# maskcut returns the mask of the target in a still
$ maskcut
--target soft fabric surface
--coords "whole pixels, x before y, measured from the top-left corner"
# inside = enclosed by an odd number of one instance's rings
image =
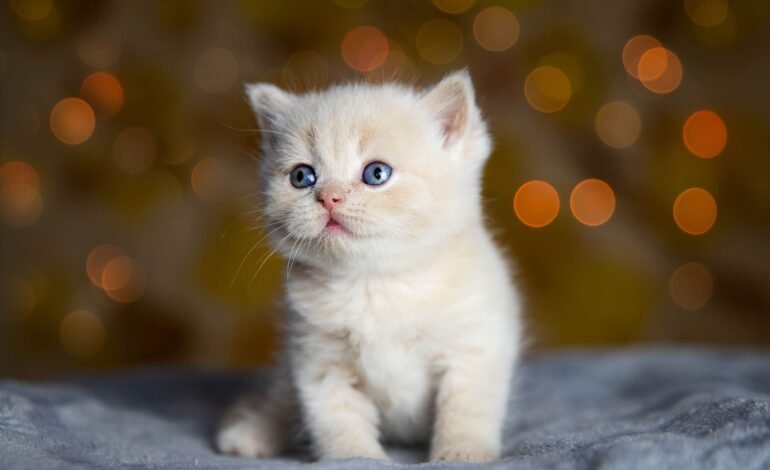
[[[485,465],[491,468],[539,469],[544,468],[770,468],[770,352],[650,349],[625,351],[567,352],[528,359],[521,368],[517,396],[512,400],[503,460]],[[213,429],[224,407],[250,387],[264,387],[265,376],[170,370],[157,370],[124,375],[41,384],[0,381],[0,469],[99,468],[162,468],[283,469],[305,466],[302,456],[263,461],[217,455],[211,446]],[[361,459],[315,463],[320,468],[377,469],[409,465]],[[425,449],[395,450],[393,455],[401,461],[420,458]],[[421,468],[463,468],[463,463],[424,463]]]

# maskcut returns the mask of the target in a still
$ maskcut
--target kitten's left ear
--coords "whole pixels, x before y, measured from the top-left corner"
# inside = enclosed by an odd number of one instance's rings
[[[466,69],[449,74],[424,95],[420,100],[422,106],[440,122],[445,148],[449,147],[461,140],[467,135],[473,120],[477,118],[478,112],[475,102],[473,85],[469,74]]]
[[[282,90],[276,86],[266,83],[254,83],[245,85],[245,91],[250,104],[256,115],[261,128],[269,130],[275,127],[280,117],[294,102],[295,96]]]

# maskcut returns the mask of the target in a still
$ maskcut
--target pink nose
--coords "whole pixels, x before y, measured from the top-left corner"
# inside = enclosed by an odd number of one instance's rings
[[[332,211],[333,208],[338,204],[343,201],[342,193],[338,191],[322,191],[318,196],[317,201],[321,203],[328,211]]]

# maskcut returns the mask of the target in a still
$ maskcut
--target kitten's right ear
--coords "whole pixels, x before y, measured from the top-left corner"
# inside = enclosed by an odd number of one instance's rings
[[[274,85],[265,83],[254,83],[245,85],[245,91],[250,104],[256,115],[261,129],[264,130],[275,130],[280,117],[293,103],[295,96],[282,90]]]

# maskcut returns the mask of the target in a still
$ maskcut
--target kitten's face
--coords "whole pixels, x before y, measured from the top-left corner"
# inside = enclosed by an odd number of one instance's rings
[[[488,153],[489,141],[474,103],[470,82],[466,74],[454,74],[425,94],[394,86],[349,86],[301,96],[289,95],[270,85],[255,85],[248,89],[263,131],[262,179],[268,228],[279,251],[290,258],[314,265],[341,265],[368,268],[385,268],[418,259],[466,225],[479,223],[479,172]]]

